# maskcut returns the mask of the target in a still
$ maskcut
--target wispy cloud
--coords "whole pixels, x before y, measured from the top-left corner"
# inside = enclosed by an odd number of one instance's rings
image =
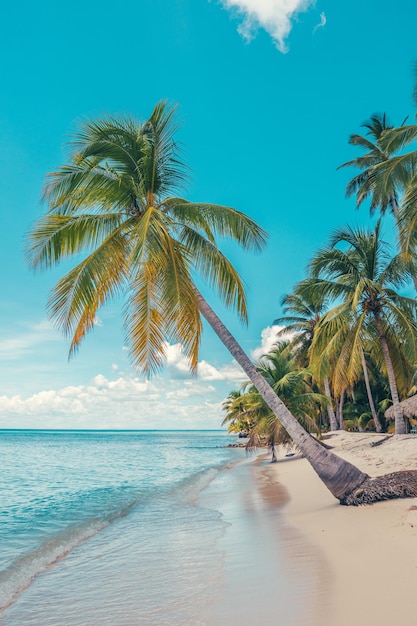
[[[26,324],[21,332],[19,332],[5,338],[0,337],[0,358],[4,360],[13,360],[18,359],[30,353],[39,345],[47,342],[63,340],[46,319],[38,323],[30,325]]]
[[[320,22],[315,26],[313,30],[313,34],[320,28],[324,27],[326,25],[327,21],[326,15],[323,11],[321,14],[320,12]]]
[[[263,28],[273,39],[277,48],[282,52],[287,52],[286,40],[292,28],[292,23],[297,14],[307,11],[309,7],[314,6],[316,0],[222,0],[223,6],[236,12],[244,19],[238,29],[239,33],[248,41],[252,40],[258,28]]]

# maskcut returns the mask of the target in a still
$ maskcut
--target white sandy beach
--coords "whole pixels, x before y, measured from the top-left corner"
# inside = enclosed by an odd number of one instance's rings
[[[417,622],[416,587],[417,581],[417,498],[388,501],[368,506],[354,507],[341,506],[322,483],[305,459],[299,457],[285,458],[283,451],[278,463],[263,468],[273,485],[276,481],[287,488],[290,498],[284,509],[287,524],[303,534],[316,556],[316,567],[319,584],[314,608],[305,626],[415,626]],[[384,435],[339,432],[331,434],[327,441],[336,453],[355,464],[370,475],[374,476],[402,469],[417,468],[417,436],[392,437],[377,447],[372,447],[371,443],[382,439]]]

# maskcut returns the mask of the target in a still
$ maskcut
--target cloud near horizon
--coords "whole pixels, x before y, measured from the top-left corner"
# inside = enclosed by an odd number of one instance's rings
[[[111,368],[117,378],[111,379],[99,373],[87,384],[40,391],[25,398],[21,395],[0,396],[0,428],[92,429],[155,429],[219,428],[222,420],[221,404],[231,387],[237,387],[247,378],[235,361],[217,367],[203,360],[199,363],[197,376],[192,377],[189,371],[188,362],[180,345],[167,345],[167,369],[163,376],[157,377],[151,381],[131,374],[119,373],[117,364],[113,363]]]
[[[43,390],[26,397],[22,395],[0,396],[0,428],[100,429],[156,429],[219,428],[222,420],[222,403],[231,389],[239,387],[247,378],[234,359],[218,367],[204,360],[199,363],[196,377],[190,375],[188,361],[180,344],[166,344],[167,367],[164,374],[149,381],[132,373],[120,372],[117,364],[113,363],[110,368],[114,375],[114,379],[98,373],[88,384],[71,385],[58,389]],[[276,341],[276,333],[282,327],[272,326],[262,330],[261,345],[252,351],[251,356],[256,360],[269,351]]]
[[[208,383],[195,380],[187,381],[156,380],[151,382],[143,379],[123,377],[111,380],[100,374],[87,385],[70,386],[57,390],[42,391],[27,398],[0,396],[0,428],[87,429],[156,429],[219,428],[221,421],[221,402],[225,396],[224,392],[216,394],[216,389]]]
[[[288,51],[286,40],[292,28],[292,22],[300,12],[306,12],[309,8],[315,5],[315,0],[221,0],[223,5],[227,8],[233,10],[239,15],[243,17],[243,21],[238,28],[238,32],[248,41],[252,40],[258,28],[263,28],[273,39],[278,50],[284,53]]]

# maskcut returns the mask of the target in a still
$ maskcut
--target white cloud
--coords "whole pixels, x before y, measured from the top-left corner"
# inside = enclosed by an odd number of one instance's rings
[[[284,328],[284,326],[273,325],[269,326],[262,330],[261,335],[261,345],[251,351],[251,355],[254,360],[259,360],[263,356],[270,352],[273,347],[278,341],[278,332]]]
[[[189,372],[188,361],[180,344],[172,345],[166,344],[168,368],[160,377],[150,380],[123,373],[112,367],[113,374],[109,377],[99,373],[88,384],[68,385],[59,389],[46,389],[25,397],[21,395],[0,396],[0,428],[80,428],[125,429],[158,428],[162,429],[219,428],[222,420],[222,402],[232,388],[237,388],[248,378],[233,359],[218,366],[203,360],[199,363],[197,375],[193,377]],[[276,334],[281,327],[274,326],[263,329],[261,337],[261,344],[252,351],[252,358],[257,359],[269,351],[277,339]],[[43,327],[41,325],[35,335],[39,339]],[[21,344],[31,345],[27,340]]]
[[[190,368],[189,359],[185,356],[183,348],[181,344],[170,344],[166,342],[165,345],[166,367],[170,376],[177,378],[189,378],[190,374]]]
[[[246,379],[246,377],[239,365],[235,361],[219,367],[216,367],[205,360],[198,362],[197,375],[198,381],[224,381],[234,385],[239,383]],[[167,371],[170,378],[179,379],[189,379],[191,375],[190,372],[189,360],[185,355],[181,344],[176,344],[172,345],[165,343],[165,351],[167,362]]]
[[[235,385],[240,383],[247,379],[246,375],[236,361],[234,360],[227,364],[221,366],[217,368],[203,360],[198,365],[198,373],[197,375],[198,379],[205,381],[223,381]]]
[[[286,40],[292,28],[292,22],[299,13],[307,11],[309,7],[314,6],[316,0],[221,0],[226,8],[233,9],[243,17],[243,22],[239,25],[238,31],[243,37],[249,41],[253,38],[256,31],[259,27],[263,28],[273,39],[278,49],[282,52],[287,52]]]
[[[42,391],[26,398],[17,395],[12,397],[0,396],[0,428],[127,428],[141,429],[145,428],[219,428],[221,423],[221,403],[227,393],[206,383],[195,380],[191,381],[157,379],[153,381],[126,377],[110,380],[99,373],[88,385],[70,386],[57,390]]]
[[[313,34],[320,28],[325,26],[327,22],[326,14],[323,12],[321,13],[320,14],[320,22],[315,26],[313,30]]]

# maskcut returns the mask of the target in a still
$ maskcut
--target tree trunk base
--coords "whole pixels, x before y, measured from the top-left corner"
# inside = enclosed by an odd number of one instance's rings
[[[400,471],[372,478],[370,477],[366,478],[364,482],[352,492],[340,500],[341,505],[357,506],[365,504],[371,504],[377,502],[391,499],[408,498],[417,497],[417,470],[410,470],[408,471]]]

